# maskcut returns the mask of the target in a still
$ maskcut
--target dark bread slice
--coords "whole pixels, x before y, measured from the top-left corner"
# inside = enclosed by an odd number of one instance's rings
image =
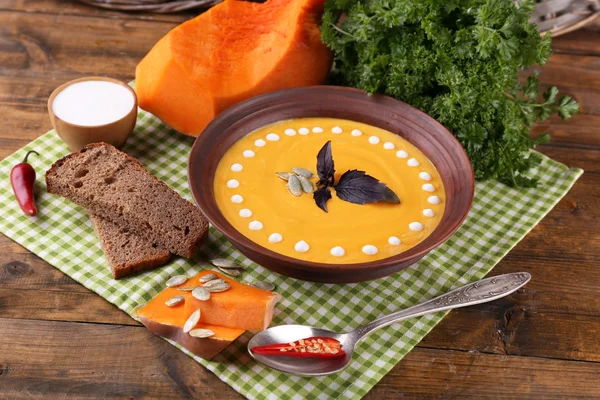
[[[90,213],[103,218],[153,243],[160,245],[173,253],[186,257],[191,257],[208,232],[208,223],[197,207],[182,198],[174,191],[144,168],[140,162],[106,143],[95,143],[86,146],[80,151],[70,154],[55,162],[46,173],[46,183],[48,192],[62,196],[87,209]]]
[[[171,253],[163,247],[153,244],[146,240],[122,228],[107,220],[97,216],[89,215],[98,237],[105,256],[112,271],[114,279],[120,279],[139,272],[151,270],[167,263],[171,258]]]

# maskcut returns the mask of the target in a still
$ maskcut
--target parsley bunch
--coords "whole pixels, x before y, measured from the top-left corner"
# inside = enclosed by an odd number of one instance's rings
[[[547,134],[533,140],[528,132],[536,120],[545,120],[556,111],[565,120],[578,111],[580,105],[568,96],[557,98],[558,90],[552,86],[542,96],[544,101],[538,102],[538,74],[531,75],[524,86],[519,85],[518,70],[536,64],[543,65],[551,54],[549,34],[542,38],[535,24],[527,21],[535,6],[533,0],[521,0],[516,3],[512,0],[327,0],[321,29],[323,41],[335,52],[334,82],[363,89],[369,93],[382,93],[406,102],[424,111],[445,125],[459,140],[469,155],[477,179],[497,179],[511,186],[534,186],[536,181],[525,176],[526,172],[541,160],[529,149],[548,139]]]

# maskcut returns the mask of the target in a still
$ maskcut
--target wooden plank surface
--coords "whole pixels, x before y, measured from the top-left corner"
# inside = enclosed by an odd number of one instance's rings
[[[164,341],[147,332],[144,328],[101,324],[28,320],[8,321],[0,319],[0,336],[13,338],[12,342],[0,341],[0,352],[3,358],[0,362],[0,379],[4,379],[2,393],[9,398],[27,397],[70,398],[131,398],[174,399],[179,398],[220,399],[241,398],[212,374]],[[600,391],[600,364],[587,362],[568,362],[543,358],[484,354],[478,351],[445,350],[420,347],[410,353],[367,395],[365,399],[430,398],[453,398],[462,397],[498,399],[549,398],[580,398],[597,395]],[[511,383],[509,389],[497,382]],[[562,380],[570,382],[569,387],[562,384]]]
[[[554,118],[535,127],[535,134],[551,130],[553,142],[540,148],[542,152],[570,166],[584,168],[587,172],[555,209],[494,269],[492,275],[522,270],[533,273],[532,283],[506,299],[452,312],[365,397],[369,399],[411,398],[600,398],[600,297],[600,234],[597,226],[600,215],[600,57],[600,20],[585,29],[554,39],[554,54],[541,72],[542,86],[556,85],[582,103],[582,114],[567,122]],[[129,316],[0,234],[0,398],[44,397],[49,398],[241,398],[231,388],[172,346],[150,334]],[[4,116],[0,129],[0,159],[8,155],[51,128],[46,112],[46,101],[53,88],[66,81],[85,75],[113,76],[124,81],[132,79],[136,63],[163,34],[180,22],[196,14],[162,15],[110,12],[87,7],[76,2],[59,2],[48,0],[7,0],[0,2],[0,115]]]
[[[170,22],[175,24],[180,23],[200,13],[202,9],[189,10],[174,14],[161,14],[142,12],[123,12],[100,8],[90,7],[75,0],[61,0],[59,6],[56,0],[3,0],[0,4],[0,10],[15,11],[30,14],[76,15],[87,17],[95,17],[123,20],[126,19],[133,19]]]

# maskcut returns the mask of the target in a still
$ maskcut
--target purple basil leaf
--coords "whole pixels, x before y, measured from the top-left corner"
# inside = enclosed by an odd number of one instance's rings
[[[382,182],[371,176],[367,175],[364,171],[354,170],[348,170],[340,178],[338,182],[335,186],[337,196],[341,199],[352,203],[359,204],[371,203],[383,201],[383,202],[400,203],[398,196]]]
[[[320,150],[317,156],[317,172],[319,179],[317,183],[318,186],[328,186],[333,185],[334,181],[334,175],[335,171],[333,157],[332,159],[331,141],[328,141]]]
[[[328,212],[327,207],[327,201],[332,198],[332,196],[329,187],[325,186],[319,188],[314,192],[313,196],[317,206],[327,213]]]
[[[389,187],[386,186],[386,188],[384,192],[383,197],[380,201],[394,203],[400,203],[400,200],[396,193],[392,191]],[[386,185],[383,183],[382,183],[382,184]]]

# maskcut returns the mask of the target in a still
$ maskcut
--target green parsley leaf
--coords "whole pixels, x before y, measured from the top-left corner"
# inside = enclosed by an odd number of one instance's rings
[[[579,104],[573,99],[569,96],[562,96],[558,108],[558,112],[560,117],[565,120],[569,120],[573,114],[579,113]]]
[[[496,179],[509,185],[531,187],[537,182],[526,177],[527,171],[541,161],[530,149],[548,138],[532,139],[529,132],[535,121],[546,119],[556,112],[562,119],[568,119],[580,109],[578,103],[569,96],[558,97],[558,90],[551,86],[540,97],[537,71],[528,77],[524,86],[519,84],[518,71],[536,64],[543,65],[551,54],[551,35],[541,37],[536,25],[528,21],[535,7],[533,0],[522,0],[516,3],[511,0],[360,0],[326,0],[321,32],[323,41],[333,50],[335,57],[333,83],[361,88],[369,93],[382,93],[406,102],[424,111],[445,125],[459,140],[469,155],[477,179]]]

